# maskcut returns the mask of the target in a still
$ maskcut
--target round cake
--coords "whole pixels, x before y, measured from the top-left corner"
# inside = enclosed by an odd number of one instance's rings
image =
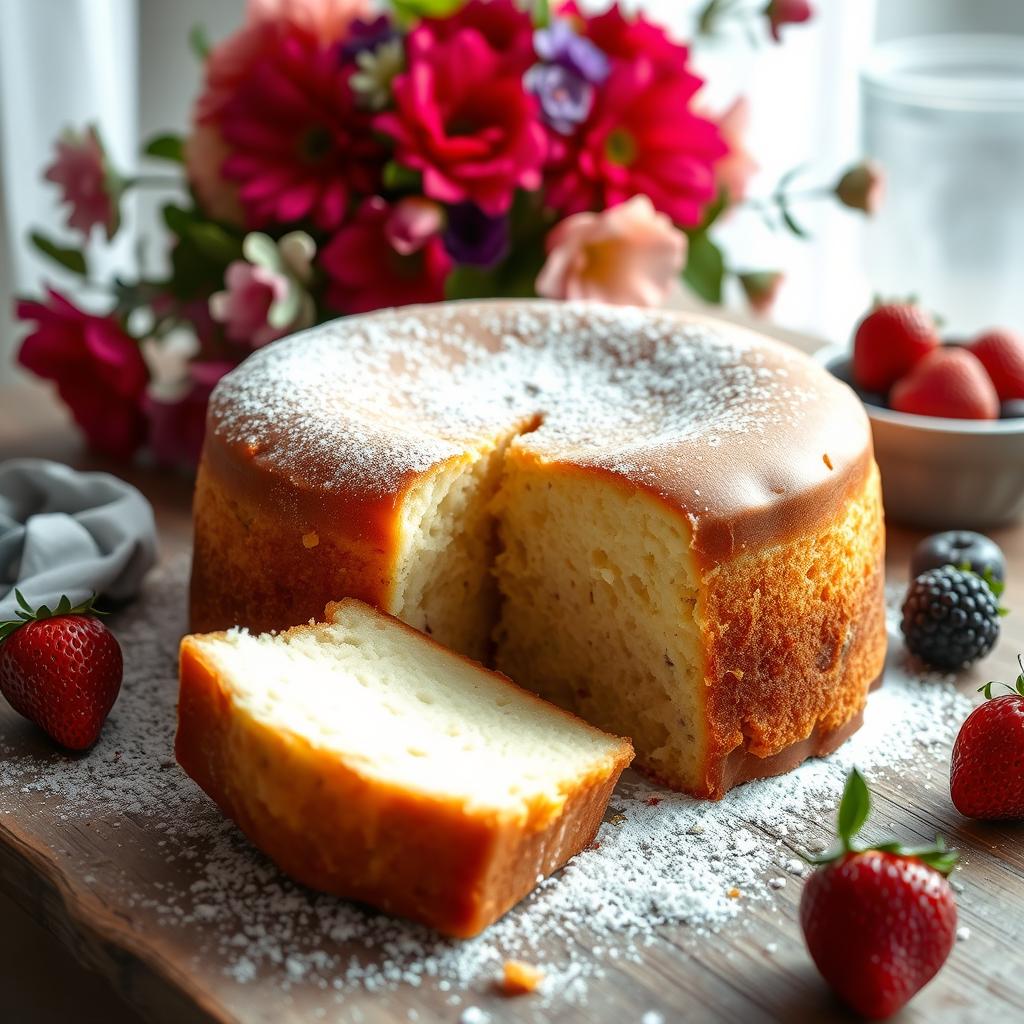
[[[369,602],[611,732],[632,737],[639,767],[676,789],[716,799],[741,780],[780,772],[834,748],[859,725],[869,689],[881,674],[885,649],[882,505],[868,421],[855,395],[798,351],[753,332],[709,318],[596,305],[508,301],[445,304],[377,313],[333,322],[261,349],[225,378],[213,394],[196,496],[191,615],[196,632],[241,625],[257,631],[285,628],[321,616],[326,603],[352,596]]]

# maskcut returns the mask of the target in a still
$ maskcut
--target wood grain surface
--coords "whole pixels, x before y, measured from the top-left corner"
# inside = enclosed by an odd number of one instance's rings
[[[20,1008],[18,1016],[6,1012],[0,995],[0,1019],[29,1024],[68,1019],[66,1006],[80,995],[78,1020],[130,1024],[135,1014],[155,1023],[290,1024],[318,1020],[381,1022],[407,1020],[412,1009],[421,1021],[456,1021],[469,1002],[489,1012],[493,1021],[640,1021],[645,1011],[659,1011],[666,1020],[779,1021],[843,1021],[852,1019],[827,993],[805,952],[795,917],[801,886],[787,885],[770,906],[751,903],[737,921],[717,934],[697,936],[679,928],[643,952],[642,963],[608,962],[604,978],[591,982],[587,1005],[545,1011],[529,996],[510,1001],[483,987],[457,1005],[433,984],[381,993],[353,991],[340,1002],[307,985],[239,984],[227,976],[196,931],[164,928],[155,909],[128,905],[115,879],[131,878],[134,890],[170,885],[183,892],[199,877],[194,863],[168,865],[144,823],[125,813],[116,820],[61,822],[40,794],[29,792],[16,812],[0,815],[0,891],[22,910],[8,915],[0,903],[0,951],[20,945],[11,931],[26,917],[43,926],[84,965],[106,978],[115,996],[62,959],[64,955],[35,937],[27,948],[45,963],[0,964],[0,988],[36,984],[38,1015],[31,998],[6,1004]],[[973,823],[959,816],[948,799],[947,750],[903,771],[873,780],[878,821],[904,838],[928,839],[939,829],[962,853],[960,916],[971,937],[957,946],[944,970],[899,1018],[907,1022],[1024,1020],[1024,827]],[[38,389],[17,388],[0,402],[0,458],[40,454],[81,465],[102,465],[82,455]],[[959,685],[968,693],[989,678],[1012,676],[1017,652],[1024,649],[1024,528],[995,532],[1011,563],[1006,604],[1022,610],[1006,619],[1000,646],[979,670],[965,674]],[[150,496],[157,510],[165,558],[188,546],[190,483],[184,478],[141,468],[127,475]],[[893,527],[889,530],[889,579],[906,579],[909,551],[919,534]],[[0,711],[0,733],[24,752],[46,749],[38,736],[6,709]],[[831,833],[831,821],[810,821],[807,828],[824,843]],[[60,1007],[47,992],[60,989],[70,996]]]

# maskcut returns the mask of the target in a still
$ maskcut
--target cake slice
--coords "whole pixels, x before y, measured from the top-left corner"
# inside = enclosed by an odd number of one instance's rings
[[[360,601],[348,600],[327,606],[326,622],[258,636],[240,630],[184,637],[181,648],[179,719],[175,753],[181,765],[254,842],[286,872],[309,886],[417,920],[455,937],[472,936],[491,924],[593,839],[619,775],[632,758],[630,742],[607,735]]]

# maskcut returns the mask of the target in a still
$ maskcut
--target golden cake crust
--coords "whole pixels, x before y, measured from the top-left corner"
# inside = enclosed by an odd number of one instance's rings
[[[480,439],[541,425],[519,441],[541,459],[654,497],[685,523],[703,579],[700,617],[704,630],[709,747],[702,796],[719,797],[736,781],[785,769],[787,749],[799,757],[824,752],[848,734],[882,668],[885,644],[882,593],[883,533],[880,494],[867,418],[854,393],[797,351],[736,326],[688,314],[541,302],[444,304],[355,317],[288,339],[256,354],[221,383],[214,395],[195,499],[196,540],[191,596],[192,629],[203,631],[239,624],[261,631],[309,620],[329,601],[349,595],[391,610],[403,498],[425,475],[459,459]]]
[[[201,636],[182,640],[176,757],[181,766],[262,851],[289,875],[310,887],[419,921],[453,937],[472,937],[498,919],[536,886],[539,876],[547,876],[592,842],[615,784],[633,755],[628,741],[619,741],[607,765],[576,781],[555,814],[548,805],[530,807],[526,819],[479,808],[468,810],[460,800],[413,790],[359,771],[335,754],[327,754],[299,734],[272,727],[238,711],[226,682],[203,650]],[[551,714],[572,715],[546,704]]]

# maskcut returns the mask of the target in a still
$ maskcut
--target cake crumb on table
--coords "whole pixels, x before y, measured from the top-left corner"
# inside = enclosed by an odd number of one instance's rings
[[[503,967],[503,973],[500,983],[500,988],[505,995],[511,996],[527,994],[535,991],[545,977],[543,969],[519,960],[506,960]]]

